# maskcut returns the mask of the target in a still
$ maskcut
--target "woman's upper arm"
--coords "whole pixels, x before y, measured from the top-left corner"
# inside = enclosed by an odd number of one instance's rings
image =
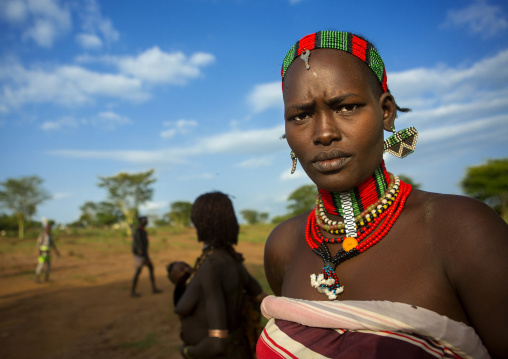
[[[200,282],[199,271],[187,286],[184,291],[181,297],[178,301],[175,307],[174,312],[179,315],[184,317],[188,315],[193,312],[195,308],[202,296],[202,290]]]
[[[293,218],[278,225],[270,234],[265,244],[264,259],[264,264],[265,274],[270,287],[275,295],[280,296],[282,287],[283,280],[285,276],[287,266],[291,257],[294,246],[291,242],[298,238],[298,234],[295,228],[298,228],[297,221]]]
[[[446,233],[452,242],[446,253],[450,258],[446,263],[447,273],[452,284],[456,289],[468,318],[471,324],[479,335],[492,356],[502,358],[508,358],[508,332],[506,325],[508,318],[508,225],[493,211],[483,203],[468,198],[460,201],[455,208],[455,222],[461,224],[454,226],[454,233]]]
[[[202,278],[203,300],[205,300],[207,317],[208,321],[209,329],[227,329],[227,316],[226,301],[223,290],[221,270],[221,263],[219,263],[212,258],[210,258],[201,266]]]

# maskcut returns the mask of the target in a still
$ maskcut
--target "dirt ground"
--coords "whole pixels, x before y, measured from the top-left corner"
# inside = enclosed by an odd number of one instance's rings
[[[190,230],[167,239],[156,235],[150,236],[150,254],[154,264],[157,286],[163,290],[163,294],[152,294],[147,268],[143,268],[138,285],[139,298],[131,298],[129,294],[134,268],[129,242],[125,238],[108,240],[111,244],[102,243],[83,245],[61,237],[56,240],[62,256],[53,255],[51,278],[48,283],[35,284],[34,271],[36,264],[35,240],[31,239],[30,245],[18,250],[19,240],[12,238],[0,238],[0,241],[8,241],[13,248],[0,252],[0,358],[16,359],[119,358],[179,358],[178,349],[180,345],[178,317],[174,314],[172,301],[173,285],[167,280],[165,266],[172,260],[184,260],[193,264],[200,251],[200,246],[195,239],[194,232]],[[244,254],[247,268],[256,276],[262,276],[263,243],[240,243],[236,249]]]

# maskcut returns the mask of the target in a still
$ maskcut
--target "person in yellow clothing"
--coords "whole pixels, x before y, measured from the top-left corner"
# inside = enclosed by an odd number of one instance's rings
[[[58,256],[60,256],[60,253],[57,248],[54,242],[51,234],[51,230],[52,224],[48,222],[45,226],[43,233],[41,233],[37,241],[38,255],[38,262],[35,273],[36,277],[35,282],[40,284],[40,276],[42,271],[45,265],[45,282],[49,281],[49,277],[51,268],[51,249],[54,249]]]

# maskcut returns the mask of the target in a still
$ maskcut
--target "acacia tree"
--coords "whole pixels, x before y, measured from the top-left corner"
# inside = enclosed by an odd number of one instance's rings
[[[80,222],[85,222],[87,227],[89,227],[93,228],[96,221],[97,204],[93,202],[89,201],[86,201],[80,208],[81,211]]]
[[[170,211],[167,215],[169,219],[171,224],[178,225],[186,227],[190,226],[191,220],[191,215],[192,203],[184,201],[179,201],[171,203],[170,207]]]
[[[247,209],[243,209],[240,213],[246,222],[251,225],[254,224],[265,222],[268,218],[269,214],[264,212],[261,213],[255,210]]]
[[[42,188],[43,179],[35,175],[33,176],[22,177],[18,179],[13,178],[9,178],[5,181],[0,183],[3,188],[0,192],[0,204],[5,208],[11,211],[16,217],[18,225],[18,238],[24,238],[24,225],[25,221],[30,219],[36,212],[37,206],[51,197],[48,192]]]
[[[503,219],[508,220],[508,157],[501,159],[492,159],[481,165],[468,167],[464,178],[460,183],[464,193],[472,197],[483,201],[498,211]]]
[[[283,215],[274,216],[272,219],[272,223],[277,224],[282,222],[292,217],[300,214],[313,208],[314,207],[317,194],[317,187],[314,185],[303,185],[291,193],[288,198],[288,203],[287,208],[289,212]]]
[[[149,186],[157,180],[152,177],[154,170],[152,169],[146,172],[136,173],[130,173],[122,172],[110,177],[104,177],[98,176],[100,181],[97,186],[105,188],[108,192],[108,199],[110,203],[122,212],[128,225],[128,234],[132,236],[132,229],[138,213],[139,206],[152,198],[153,194],[153,189]]]
[[[291,216],[295,216],[300,214],[313,208],[315,204],[317,193],[317,187],[314,185],[303,185],[290,194],[288,198],[289,203],[287,207],[290,212]]]

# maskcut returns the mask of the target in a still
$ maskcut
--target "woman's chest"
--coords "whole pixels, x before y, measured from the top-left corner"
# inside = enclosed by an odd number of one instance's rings
[[[401,230],[396,230],[387,235],[376,244],[355,256],[340,263],[335,269],[335,275],[342,292],[337,295],[337,300],[386,300],[428,307],[442,299],[443,293],[452,292],[436,254],[423,235],[419,236],[412,231],[412,238],[408,238]],[[297,244],[288,263],[282,286],[282,296],[312,300],[326,300],[327,296],[319,292],[317,287],[311,285],[311,275],[330,277],[324,270],[324,258],[312,251],[303,238]],[[331,257],[335,256],[342,246],[328,244],[324,252],[329,251]]]

